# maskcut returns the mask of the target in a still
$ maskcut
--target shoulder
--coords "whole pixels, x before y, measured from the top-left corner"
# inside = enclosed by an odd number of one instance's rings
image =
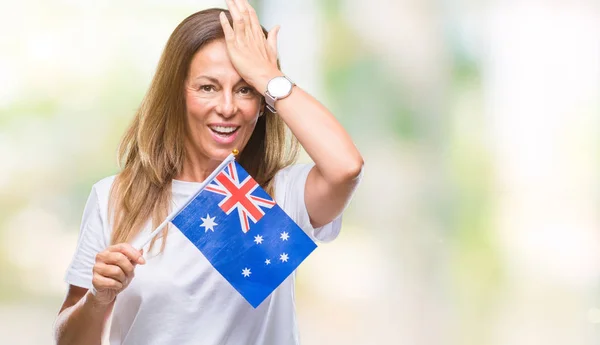
[[[98,191],[110,191],[111,187],[114,182],[117,175],[112,175],[103,178],[99,180],[93,184],[93,188]]]
[[[306,177],[312,168],[315,164],[313,163],[296,163],[291,165],[290,165],[283,168],[278,171],[275,176],[275,187],[277,187],[291,183],[297,182],[298,179],[306,178]]]
[[[314,228],[311,223],[307,208],[306,209],[305,194],[307,177],[316,164],[312,163],[294,164],[280,170],[275,177],[275,196],[277,204],[288,214],[289,217],[315,241],[324,242],[329,242],[336,238],[340,231],[341,227],[341,214],[335,219],[329,223],[319,228]]]
[[[107,208],[109,199],[110,191],[117,175],[112,175],[103,178],[99,180],[92,185],[90,197],[94,197],[98,203],[101,209]]]
[[[285,185],[289,183],[297,182],[298,179],[306,178],[312,167],[316,164],[312,163],[296,163],[283,168],[276,173],[275,178],[275,186],[276,188],[281,185]]]
[[[276,173],[274,180],[274,185],[276,202],[281,205],[288,205],[289,207],[290,202],[295,203],[298,201],[302,201],[304,196],[304,188],[308,174],[315,164],[313,163],[296,163],[283,168]]]

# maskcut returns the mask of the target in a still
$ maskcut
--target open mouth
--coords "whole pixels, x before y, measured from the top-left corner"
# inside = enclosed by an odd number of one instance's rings
[[[232,136],[241,127],[237,126],[209,126],[210,130],[217,135],[222,137],[225,138]]]

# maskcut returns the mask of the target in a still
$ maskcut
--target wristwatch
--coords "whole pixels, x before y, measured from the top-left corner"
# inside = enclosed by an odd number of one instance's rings
[[[285,75],[283,76],[279,76],[272,79],[268,82],[267,87],[265,94],[266,107],[273,113],[276,113],[275,106],[275,101],[285,98],[291,94],[293,87],[295,83]]]

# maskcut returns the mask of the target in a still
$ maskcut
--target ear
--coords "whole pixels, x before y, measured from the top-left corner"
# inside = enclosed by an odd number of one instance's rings
[[[266,103],[264,97],[261,100],[261,102],[259,112],[259,117],[263,116],[265,111],[266,105]]]

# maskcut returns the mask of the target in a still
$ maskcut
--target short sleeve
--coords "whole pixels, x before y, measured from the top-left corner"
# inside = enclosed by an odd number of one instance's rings
[[[65,281],[69,284],[89,289],[92,287],[92,270],[95,263],[96,254],[104,250],[108,245],[108,241],[105,235],[98,194],[95,185],[89,196],[83,213],[79,236],[75,252],[66,274]]]
[[[298,164],[290,166],[280,171],[276,179],[275,192],[278,205],[314,240],[320,242],[329,242],[334,240],[339,234],[341,230],[343,212],[336,218],[329,223],[315,229],[311,224],[305,202],[305,187],[308,175],[315,163],[310,164]]]

